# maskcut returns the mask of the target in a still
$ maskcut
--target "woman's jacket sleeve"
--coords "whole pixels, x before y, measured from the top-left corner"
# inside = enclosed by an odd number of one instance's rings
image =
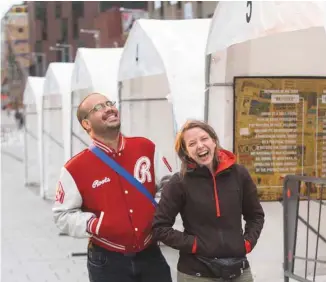
[[[195,242],[195,237],[174,229],[173,226],[175,222],[176,217],[183,207],[185,202],[185,197],[183,188],[180,179],[179,173],[175,173],[172,177],[168,183],[164,186],[160,201],[155,214],[153,225],[153,230],[154,238],[158,241],[160,241],[166,245],[178,250],[189,253],[191,253]]]

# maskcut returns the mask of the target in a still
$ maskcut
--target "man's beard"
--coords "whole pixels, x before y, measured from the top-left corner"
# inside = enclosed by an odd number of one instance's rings
[[[118,123],[114,125],[99,126],[93,125],[92,129],[95,134],[98,135],[105,137],[106,136],[109,134],[115,133],[120,131],[121,125],[120,121],[119,123]]]

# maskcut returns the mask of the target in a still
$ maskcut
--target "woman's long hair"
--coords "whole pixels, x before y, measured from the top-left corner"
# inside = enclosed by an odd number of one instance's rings
[[[186,146],[184,140],[184,133],[188,130],[195,128],[199,128],[203,130],[208,133],[211,138],[213,139],[216,144],[216,154],[214,154],[214,162],[217,166],[218,161],[217,156],[217,151],[220,149],[219,140],[215,131],[211,126],[204,122],[196,120],[191,120],[186,122],[178,133],[176,137],[175,144],[175,150],[179,157],[181,161],[181,170],[180,172],[183,177],[190,165],[196,165],[196,162],[193,160],[188,156]]]

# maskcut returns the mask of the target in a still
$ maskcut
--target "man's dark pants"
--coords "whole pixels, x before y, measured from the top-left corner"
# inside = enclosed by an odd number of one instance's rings
[[[167,263],[158,245],[156,243],[149,246],[144,250],[135,254],[126,254],[126,255],[116,252],[112,252],[90,243],[88,249],[88,254],[87,265],[89,274],[90,282],[172,282],[170,267]]]

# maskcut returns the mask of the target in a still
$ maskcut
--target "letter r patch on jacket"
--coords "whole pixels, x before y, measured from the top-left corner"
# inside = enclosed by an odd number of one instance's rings
[[[55,196],[56,202],[58,202],[62,204],[64,201],[65,193],[61,182],[59,181],[57,186],[56,193],[56,198]]]

